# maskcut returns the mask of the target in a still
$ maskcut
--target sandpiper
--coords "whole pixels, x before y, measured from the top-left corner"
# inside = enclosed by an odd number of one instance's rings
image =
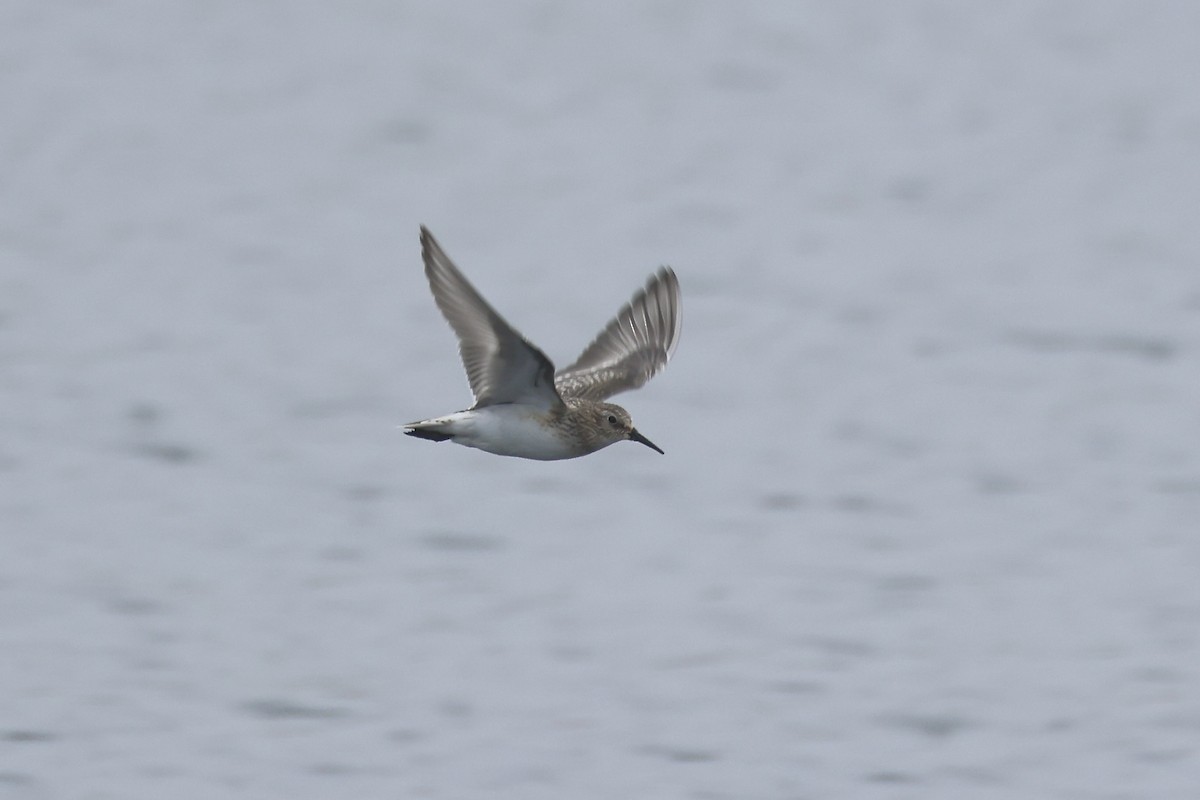
[[[508,324],[485,300],[448,257],[430,232],[422,225],[421,240],[425,271],[436,303],[458,337],[460,354],[476,402],[470,409],[405,425],[405,434],[434,441],[450,441],[496,454],[540,460],[568,459],[586,455],[621,440],[631,440],[664,452],[636,430],[626,409],[602,400],[619,392],[638,388],[666,366],[677,345],[681,323],[680,286],[672,269],[662,266],[594,339],[573,364],[557,373],[546,355]]]

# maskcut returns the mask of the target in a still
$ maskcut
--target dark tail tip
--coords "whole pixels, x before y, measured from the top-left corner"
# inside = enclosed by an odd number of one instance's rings
[[[437,442],[445,441],[451,439],[451,435],[433,430],[427,429],[421,429],[408,429],[404,430],[405,434],[411,436]]]

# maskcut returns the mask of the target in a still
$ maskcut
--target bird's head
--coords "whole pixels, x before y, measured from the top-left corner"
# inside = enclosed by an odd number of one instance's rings
[[[623,408],[613,403],[598,403],[592,406],[591,423],[597,439],[604,442],[603,446],[624,440],[628,440],[640,443],[664,455],[666,453],[636,430],[628,412]]]

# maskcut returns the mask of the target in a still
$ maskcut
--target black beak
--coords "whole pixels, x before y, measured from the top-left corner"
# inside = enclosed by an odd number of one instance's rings
[[[628,438],[633,441],[639,442],[660,453],[665,455],[665,452],[641,434],[635,429],[631,429]]]

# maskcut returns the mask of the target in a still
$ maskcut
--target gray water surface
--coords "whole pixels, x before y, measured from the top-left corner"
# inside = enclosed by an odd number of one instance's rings
[[[769,800],[812,798],[1193,798],[1200,781],[1200,455],[1200,92],[1200,6],[1183,3],[232,3],[10,3],[0,8],[0,798],[483,798]],[[684,287],[684,331],[676,360],[644,390],[618,398],[667,456],[625,444],[573,462],[530,463],[404,438],[399,424],[470,405],[453,337],[428,296],[416,240],[424,222],[501,312],[561,365],[569,362],[659,263],[673,264]]]

